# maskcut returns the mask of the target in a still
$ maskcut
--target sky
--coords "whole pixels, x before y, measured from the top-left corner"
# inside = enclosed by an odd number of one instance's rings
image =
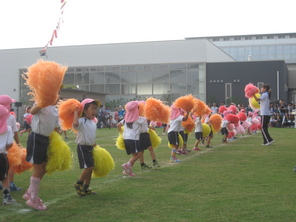
[[[236,0],[148,0],[73,0],[65,0],[62,14],[60,9],[62,5],[61,0],[0,0],[0,22],[1,26],[0,43],[0,49],[25,48],[44,48],[51,39],[52,35],[59,23],[60,27],[57,31],[57,36],[49,47],[75,45],[120,43],[174,40],[180,40],[190,37],[198,37],[230,35],[267,34],[296,32],[296,18],[295,14],[296,0],[273,1],[269,0],[250,0],[246,1]]]

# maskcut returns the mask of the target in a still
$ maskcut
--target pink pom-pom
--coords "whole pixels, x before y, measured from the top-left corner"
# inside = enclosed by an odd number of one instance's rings
[[[245,130],[243,126],[241,125],[240,125],[236,127],[236,130],[238,134],[244,134],[245,132]]]
[[[238,110],[238,108],[234,105],[232,105],[227,109],[230,110],[232,114],[237,114]]]
[[[239,120],[238,116],[237,116],[233,114],[228,114],[225,119],[229,121],[229,122],[234,124],[235,123],[239,122]]]
[[[240,111],[237,115],[239,119],[241,122],[246,121],[247,117],[245,113],[241,112]]]
[[[244,129],[248,129],[250,127],[251,123],[247,121],[244,121],[242,124],[242,125]]]
[[[25,119],[28,124],[31,125],[33,115],[31,114],[29,114]]]
[[[245,97],[250,98],[251,98],[256,94],[260,92],[260,91],[256,86],[251,83],[250,83],[246,85],[245,88],[244,93],[245,91]]]
[[[230,131],[227,136],[228,140],[229,139],[235,136],[235,132],[234,131]]]
[[[228,131],[233,131],[234,129],[234,124],[228,124],[226,128],[227,128]]]
[[[255,124],[260,124],[260,120],[256,118],[253,118],[251,122]]]
[[[227,107],[225,106],[220,106],[218,110],[219,113],[222,114],[225,112],[223,111],[227,111]]]

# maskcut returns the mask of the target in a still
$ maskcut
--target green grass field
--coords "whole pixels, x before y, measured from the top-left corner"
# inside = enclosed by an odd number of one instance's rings
[[[296,191],[296,175],[293,171],[293,167],[296,163],[296,138],[296,130],[285,128],[270,128],[269,132],[276,142],[268,146],[261,146],[262,140],[261,133],[242,137],[227,144],[221,144],[222,134],[215,134],[211,144],[214,148],[201,147],[202,151],[193,151],[188,155],[177,156],[183,161],[179,163],[169,163],[170,153],[167,143],[167,136],[162,135],[162,129],[156,129],[162,140],[162,145],[156,149],[156,155],[161,167],[156,170],[141,170],[138,161],[134,166],[134,172],[137,176],[133,178],[122,176],[121,164],[129,159],[125,152],[116,148],[114,139],[118,136],[117,129],[97,129],[97,143],[111,153],[116,165],[114,171],[104,178],[96,178],[92,180],[91,188],[98,193],[92,196],[78,197],[73,185],[80,175],[76,153],[75,135],[69,132],[67,142],[73,150],[73,169],[48,175],[43,178],[40,188],[40,196],[49,209],[42,212],[27,207],[22,197],[29,184],[30,172],[15,176],[15,183],[24,190],[12,193],[13,197],[17,200],[17,204],[10,206],[0,206],[0,221],[52,221],[56,222],[61,221],[199,221],[257,221],[280,222],[295,221]],[[190,134],[187,148],[192,148],[195,141],[194,134]],[[145,162],[151,165],[151,159],[148,151],[145,151]],[[25,147],[26,141],[26,135],[22,135],[21,142]]]

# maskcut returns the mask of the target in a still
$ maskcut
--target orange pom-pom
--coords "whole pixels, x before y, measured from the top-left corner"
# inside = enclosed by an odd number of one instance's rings
[[[212,126],[213,131],[216,132],[217,132],[221,129],[222,119],[221,115],[217,114],[214,114],[210,116],[210,122]]]
[[[140,101],[138,102],[139,106],[139,116],[144,116],[144,111],[145,101]]]
[[[194,110],[194,114],[197,116],[203,116],[205,114],[207,109],[208,109],[208,107],[203,101],[199,100],[198,101],[197,109]],[[197,103],[196,101],[195,103]]]
[[[194,97],[190,94],[185,96],[179,97],[179,98],[175,100],[174,105],[179,108],[181,108],[187,112],[189,112],[193,109],[196,104],[194,100]]]
[[[67,71],[67,67],[51,61],[38,60],[37,62],[28,68],[28,72],[24,76],[26,83],[33,92],[28,93],[33,96],[33,100],[42,108],[51,105],[55,105],[58,99],[60,90],[65,73]]]
[[[32,163],[26,161],[27,150],[24,148],[19,149],[21,150],[21,160],[22,160],[21,164],[14,167],[14,173],[19,174],[27,170],[29,170],[33,168],[33,167]]]
[[[21,156],[21,150],[19,146],[14,142],[12,147],[9,149],[8,150],[7,159],[8,157],[9,165],[10,167],[14,167],[21,164],[22,161]]]
[[[83,108],[81,104],[78,100],[74,99],[66,99],[68,100],[59,101],[58,106],[57,104],[58,109],[59,117],[61,121],[60,122],[62,130],[65,130],[72,129],[72,125],[74,120],[74,113],[77,109],[78,113],[78,116],[80,116]]]
[[[195,129],[195,124],[194,120],[190,117],[188,117],[186,121],[182,121],[182,125],[185,129],[186,131],[191,132]]]
[[[245,94],[245,97],[250,98],[251,98],[256,94],[260,92],[260,91],[256,86],[251,83],[250,83],[246,85],[244,90]]]
[[[159,100],[154,98],[148,98],[146,101],[144,108],[144,116],[149,120],[157,122],[167,123],[169,122],[170,114],[170,108],[162,103],[163,102]]]

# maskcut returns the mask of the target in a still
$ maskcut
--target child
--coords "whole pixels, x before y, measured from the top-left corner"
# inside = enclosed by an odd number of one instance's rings
[[[46,171],[47,157],[47,153],[49,145],[49,137],[53,131],[59,132],[59,121],[57,109],[54,105],[50,105],[42,108],[35,103],[31,110],[31,114],[34,115],[31,123],[32,131],[28,138],[27,145],[27,152],[26,161],[33,163],[33,173],[30,179],[30,185],[28,189],[24,194],[23,198],[27,200],[26,203],[29,206],[34,208],[38,210],[46,210],[47,208],[39,197],[39,186],[42,179]]]
[[[26,118],[30,115],[30,112],[31,108],[29,105],[26,109],[26,113],[23,115],[24,125],[25,129],[20,132],[21,137],[24,132],[28,132],[28,136],[29,135],[31,131],[31,127]]]
[[[100,101],[87,98],[82,101],[81,104],[83,106],[83,110],[80,118],[78,118],[78,111],[74,111],[74,117],[73,128],[79,131],[76,138],[78,158],[79,159],[80,169],[84,169],[80,176],[79,180],[74,184],[74,186],[78,195],[83,196],[88,195],[92,195],[97,194],[89,188],[91,180],[92,172],[94,168],[94,160],[92,154],[93,149],[96,145],[96,124],[93,120],[96,115],[96,110],[100,105]]]
[[[210,146],[210,142],[213,137],[213,131],[211,125],[210,118],[211,114],[208,116],[206,116],[204,123],[208,124],[210,128],[210,133],[206,139],[207,141],[206,148],[212,148],[212,146]]]
[[[196,116],[195,121],[196,126],[195,129],[195,135],[196,141],[192,150],[199,151],[201,151],[200,147],[199,149],[198,147],[199,143],[202,139],[202,125],[201,118],[200,116]]]
[[[171,107],[171,113],[169,126],[168,133],[168,137],[169,143],[173,145],[174,147],[172,150],[171,155],[170,162],[180,162],[180,160],[176,158],[177,151],[179,146],[179,132],[181,127],[181,123],[182,121],[186,121],[189,115],[189,112],[187,112],[185,116],[181,115],[181,109],[176,107],[173,104]]]
[[[226,128],[229,122],[227,121],[229,120],[224,119],[222,120],[221,129],[221,133],[223,137],[222,142],[224,143],[228,143],[227,140],[228,132],[227,128]]]
[[[119,131],[121,131],[121,127],[124,126],[124,130],[123,135],[124,143],[126,150],[127,155],[133,154],[132,155],[132,156],[127,163],[123,164],[122,163],[123,173],[124,175],[135,176],[137,176],[132,172],[132,168],[134,164],[140,157],[142,155],[143,149],[140,145],[140,131],[141,125],[145,124],[147,121],[145,117],[143,117],[139,116],[139,106],[137,101],[131,101],[127,103],[125,107],[126,113],[123,120],[119,122],[117,126]]]
[[[19,144],[18,130],[15,116],[11,114],[10,113],[7,119],[7,124],[10,128],[11,127],[13,133],[13,137],[16,143]],[[4,106],[7,110],[10,110],[12,105],[12,104],[16,101],[7,95],[1,95],[0,98],[0,104]],[[10,191],[18,191],[22,189],[22,188],[16,186],[14,182],[14,169],[12,168],[10,168],[8,174],[8,178],[10,185]]]
[[[7,157],[7,151],[11,146],[12,148],[13,140],[13,135],[12,130],[11,128],[7,126],[7,118],[9,114],[8,110],[4,107],[5,106],[0,105],[0,181],[2,182],[3,188],[3,204],[7,205],[12,204],[16,202],[11,196],[10,194],[10,190],[8,176],[9,165]]]

